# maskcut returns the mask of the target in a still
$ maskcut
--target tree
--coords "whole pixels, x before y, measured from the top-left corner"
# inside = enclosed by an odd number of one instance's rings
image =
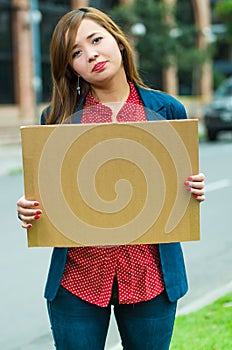
[[[143,24],[146,30],[145,35],[138,35],[135,39],[135,45],[139,55],[139,71],[145,82],[156,88],[162,88],[161,73],[163,69],[173,64],[173,57],[175,57],[175,63],[184,75],[187,73],[192,74],[193,66],[203,62],[206,58],[207,52],[202,53],[197,49],[196,36],[196,29],[193,23],[183,23],[177,18],[176,13],[181,13],[181,8],[182,4],[178,5],[178,10],[175,6],[165,5],[162,1],[146,0],[135,0],[127,5],[115,7],[110,14],[119,25],[128,33],[128,37],[132,36],[133,25],[138,24]],[[168,16],[176,18],[175,22],[167,21]],[[183,7],[187,4],[184,2]]]
[[[222,0],[216,4],[215,7],[215,12],[218,16],[223,22],[226,25],[227,29],[225,36],[226,39],[231,45],[232,41],[232,0]]]

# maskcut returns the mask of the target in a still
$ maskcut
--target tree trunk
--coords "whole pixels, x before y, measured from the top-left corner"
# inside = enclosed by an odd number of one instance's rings
[[[209,38],[211,25],[210,6],[210,0],[192,0],[196,25],[198,29],[198,47],[200,51],[205,52],[207,51],[209,44]],[[212,65],[211,60],[209,60],[203,64],[199,68],[199,72],[198,76],[196,90],[197,88],[197,94],[204,97],[208,101],[212,96],[213,87],[212,84]]]

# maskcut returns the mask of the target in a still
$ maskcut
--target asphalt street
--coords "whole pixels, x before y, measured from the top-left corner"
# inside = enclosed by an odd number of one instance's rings
[[[232,220],[231,211],[232,207],[231,203],[232,191],[232,134],[221,134],[217,143],[202,142],[199,147],[200,163],[200,170],[205,173],[206,179],[206,200],[201,206],[201,240],[198,242],[188,242],[183,244],[190,288],[188,294],[179,302],[179,313],[186,313],[200,308],[206,304],[210,303],[226,293],[232,290],[232,274],[231,270],[232,262]]]
[[[16,214],[16,201],[23,192],[23,181],[21,171],[21,153],[19,145],[0,145],[0,164],[1,222],[1,248],[0,261],[2,282],[0,294],[1,300],[0,333],[0,349],[9,350],[53,350],[43,293],[51,249],[47,248],[27,248],[26,233],[20,227]],[[232,225],[231,208],[232,186],[232,135],[222,135],[217,143],[201,142],[200,147],[200,170],[206,174],[207,189],[206,193],[207,201],[201,205],[201,240],[197,242],[189,242],[183,243],[184,252],[188,274],[190,288],[188,294],[179,302],[178,313],[186,313],[197,309],[211,302],[232,289],[232,275],[231,271],[232,261],[232,238],[231,229]],[[116,328],[112,319],[113,324],[108,337],[107,350],[120,350]]]

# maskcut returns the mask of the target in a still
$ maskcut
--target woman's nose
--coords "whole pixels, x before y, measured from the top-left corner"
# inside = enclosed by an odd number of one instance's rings
[[[99,55],[95,50],[90,50],[88,53],[88,61],[91,62],[96,59]]]

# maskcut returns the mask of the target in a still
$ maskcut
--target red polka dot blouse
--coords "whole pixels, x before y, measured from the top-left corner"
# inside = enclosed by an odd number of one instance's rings
[[[164,285],[161,268],[158,245],[143,245],[124,245],[108,247],[85,247],[69,248],[67,258],[65,270],[60,284],[70,292],[84,300],[96,305],[103,307],[108,306],[111,298],[113,281],[116,275],[118,286],[118,299],[120,304],[130,304],[149,300],[160,294],[164,289]],[[134,85],[130,82],[130,93],[126,101],[117,114],[115,121],[120,122],[133,122],[146,121],[146,117],[141,99]],[[95,100],[90,91],[86,99],[81,122],[84,123],[109,123],[113,121],[112,116],[113,112],[110,108]]]

